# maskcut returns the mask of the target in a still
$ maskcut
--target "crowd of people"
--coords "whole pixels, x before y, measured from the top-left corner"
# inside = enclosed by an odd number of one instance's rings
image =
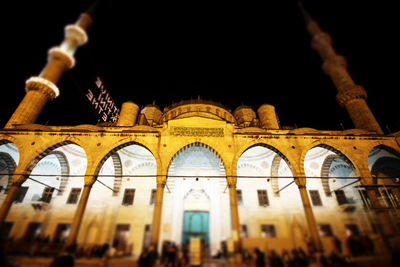
[[[181,248],[173,242],[168,241],[164,242],[161,251],[160,256],[153,245],[148,248],[144,248],[138,260],[138,264],[140,267],[151,266],[155,266],[157,262],[157,264],[165,267],[182,267],[189,266],[190,262],[189,255],[189,251],[187,246],[184,246]]]
[[[247,249],[243,248],[240,253],[235,255],[229,254],[226,248],[219,251],[214,255],[207,257],[210,254],[207,248],[203,248],[203,259],[222,263],[226,263],[234,261],[240,263],[244,266],[292,267],[301,267],[312,266],[317,263],[321,266],[330,267],[355,266],[352,260],[355,257],[376,255],[376,249],[373,242],[368,236],[360,235],[350,235],[348,239],[343,242],[337,238],[333,238],[333,250],[329,253],[318,253],[311,245],[304,248],[285,249],[281,251],[272,250],[264,250],[258,247],[251,249]],[[165,241],[159,253],[156,247],[152,245],[144,248],[141,253],[137,258],[138,266],[143,267],[159,266],[166,267],[185,267],[191,265],[189,246],[179,246],[173,242]],[[76,258],[85,257],[89,257],[108,258],[112,257],[112,247],[108,244],[89,247],[85,249],[82,247],[74,247],[67,250],[60,250],[56,254],[43,255],[53,257],[53,266],[60,266],[60,261],[69,264]],[[39,255],[32,253],[34,248],[41,252],[40,247],[50,247],[52,243],[45,239],[36,240],[35,246],[30,243],[28,254],[30,256]],[[396,250],[392,257],[393,266],[400,266],[400,240],[396,246],[393,246]],[[7,242],[7,246],[1,248],[4,255],[10,253],[15,246],[23,244],[12,239],[12,242]],[[22,245],[20,249],[25,248]]]
[[[370,255],[373,254],[375,249],[374,244],[370,237],[367,235],[356,234],[352,234],[346,239],[347,246],[349,249],[351,255],[354,256]]]
[[[326,256],[322,254],[306,252],[303,248],[299,248],[288,250],[283,250],[280,254],[275,250],[271,250],[265,251],[259,248],[255,248],[251,250],[245,249],[241,249],[240,257],[235,257],[225,251],[219,251],[210,258],[205,257],[203,261],[213,261],[226,264],[226,267],[228,262],[234,262],[243,266],[254,266],[259,267],[263,266],[274,267],[304,267],[311,266],[316,263],[324,267],[342,267],[353,266],[351,262],[338,251],[332,252],[330,255]],[[168,241],[163,244],[160,255],[157,251],[154,246],[144,248],[138,260],[138,265],[141,267],[153,266],[172,267],[182,267],[191,266],[189,249],[186,245],[181,248],[174,243]]]
[[[245,266],[289,267],[301,267],[312,266],[315,264],[325,267],[340,267],[355,266],[352,260],[354,257],[365,256],[372,256],[375,252],[374,244],[368,236],[360,235],[351,235],[344,243],[337,238],[333,237],[333,251],[327,254],[319,253],[310,245],[306,250],[302,248],[285,249],[279,252],[275,250],[263,250],[259,248],[241,250],[239,262]],[[148,266],[181,267],[190,266],[190,255],[188,246],[182,246],[181,248],[173,242],[165,241],[162,247],[160,256],[154,247],[144,249],[138,260],[139,266],[143,267]],[[226,250],[221,250],[211,257],[212,260],[223,262],[230,262],[233,258]],[[348,247],[347,248],[345,257],[344,247]]]
[[[271,267],[307,267],[317,263],[321,266],[326,267],[342,267],[353,266],[342,254],[336,252],[332,253],[328,256],[320,255],[316,253],[311,254],[306,252],[301,248],[294,249],[288,250],[283,250],[280,254],[274,250],[264,251],[256,247],[252,253],[246,252],[242,253],[242,263],[248,265],[252,265],[258,267],[262,267],[266,266]]]
[[[4,248],[8,254],[17,255],[42,256],[47,257],[56,255],[65,248],[65,243],[63,242],[52,241],[48,238],[43,238],[39,236],[33,240],[15,239],[10,239],[6,241],[8,242],[3,242]],[[103,256],[111,250],[110,246],[107,242],[103,244],[98,244],[87,246],[82,246],[76,247],[74,254],[78,257],[84,257],[88,258],[97,257],[105,257]]]

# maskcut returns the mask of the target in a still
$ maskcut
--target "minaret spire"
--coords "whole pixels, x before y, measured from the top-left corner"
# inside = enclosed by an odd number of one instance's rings
[[[347,69],[347,64],[345,58],[342,56],[337,54],[332,44],[332,40],[330,35],[322,30],[318,24],[304,8],[299,1],[299,5],[303,14],[308,30],[312,38],[312,46],[320,55],[323,61],[323,69],[330,77],[334,83],[338,93],[336,97],[338,103],[346,109],[355,127],[359,129],[363,129],[375,132],[379,134],[383,134],[383,132],[368,106],[366,102],[367,94],[364,88],[354,82]]]
[[[75,63],[74,53],[78,47],[84,45],[88,40],[87,31],[93,21],[94,10],[95,6],[93,5],[85,12],[81,14],[76,23],[65,27],[65,37],[63,42],[59,46],[51,48],[48,52],[48,60],[46,65],[38,76],[29,78],[26,82],[26,95],[4,128],[10,128],[18,124],[25,124],[34,123],[39,116],[46,103],[50,100],[55,99],[59,94],[59,90],[56,84],[60,79],[64,72],[74,67]]]

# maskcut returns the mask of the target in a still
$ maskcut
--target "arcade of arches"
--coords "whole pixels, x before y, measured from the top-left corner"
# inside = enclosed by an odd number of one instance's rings
[[[322,57],[324,70],[333,81],[338,91],[337,101],[349,114],[356,129],[340,131],[323,131],[310,128],[295,128],[280,125],[274,106],[266,104],[259,106],[256,113],[251,107],[241,106],[232,111],[220,104],[199,99],[179,102],[162,110],[154,104],[142,108],[130,101],[122,104],[118,119],[113,114],[117,109],[109,98],[103,98],[105,91],[101,83],[99,96],[91,95],[91,102],[104,117],[112,116],[116,121],[96,125],[52,126],[35,124],[46,103],[61,94],[57,84],[65,71],[75,67],[75,50],[88,41],[87,31],[93,21],[93,7],[78,18],[75,24],[66,26],[64,42],[49,50],[46,66],[38,76],[26,80],[26,95],[0,133],[0,238],[6,252],[54,255],[66,248],[74,247],[79,255],[87,256],[110,246],[114,256],[139,256],[143,248],[156,246],[160,252],[166,243],[184,247],[193,240],[201,241],[205,254],[213,255],[219,252],[231,255],[247,249],[277,250],[300,248],[313,252],[328,254],[340,251],[346,255],[361,256],[367,254],[375,259],[387,261],[391,253],[400,255],[400,132],[385,135],[366,102],[367,94],[363,87],[355,84],[347,70],[344,57],[336,54],[330,35],[322,31],[317,22],[303,10],[308,30],[312,38],[312,46]]]
[[[140,125],[127,127],[107,126],[48,127],[44,129],[34,125],[4,130],[0,134],[0,189],[2,237],[27,243],[38,238],[46,238],[55,244],[51,249],[60,249],[67,244],[76,244],[83,249],[110,243],[118,255],[139,255],[144,246],[154,244],[161,248],[162,243],[171,242],[184,247],[192,237],[201,237],[208,254],[212,255],[220,251],[234,252],[241,248],[288,249],[300,247],[306,249],[312,244],[316,250],[333,251],[335,237],[344,242],[352,235],[369,235],[378,250],[385,250],[395,240],[400,230],[398,209],[400,205],[400,164],[399,147],[394,136],[371,136],[366,130],[350,134],[338,131],[317,131],[312,129],[274,130],[236,124],[231,117],[222,118],[199,111],[199,107],[217,108],[209,104],[198,103],[182,116],[165,119],[156,126]],[[9,249],[24,249],[21,244]]]

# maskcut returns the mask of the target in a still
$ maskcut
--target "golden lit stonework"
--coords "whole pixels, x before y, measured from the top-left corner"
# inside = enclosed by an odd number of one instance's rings
[[[31,77],[26,81],[26,85],[25,89],[26,91],[35,90],[39,90],[43,92],[45,94],[51,99],[58,97],[60,93],[58,87],[53,83],[43,78],[39,77]]]
[[[64,71],[74,65],[73,51],[87,41],[85,32],[91,21],[89,14],[83,14],[75,26],[66,27],[66,38],[61,47],[51,50],[47,64],[39,76],[27,80],[25,97],[0,133],[0,222],[6,255],[22,266],[45,265],[63,251],[77,257],[78,264],[109,264],[115,266],[134,265],[150,252],[179,251],[191,256],[189,264],[198,264],[206,256],[211,264],[229,263],[233,266],[249,265],[244,255],[260,255],[262,251],[284,257],[301,253],[313,264],[321,263],[322,256],[339,258],[354,263],[388,266],[399,240],[400,176],[400,150],[399,133],[385,135],[366,104],[366,91],[352,81],[345,67],[345,61],[335,53],[328,35],[323,33],[317,24],[308,17],[309,29],[315,40],[314,47],[326,62],[325,70],[338,88],[338,102],[345,107],[355,125],[354,129],[342,131],[282,126],[273,105],[263,104],[255,110],[248,106],[239,106],[233,112],[222,104],[200,99],[181,101],[163,109],[153,103],[142,107],[131,101],[123,103],[117,121],[95,125],[57,126],[35,124],[46,103],[59,95],[57,84]]]

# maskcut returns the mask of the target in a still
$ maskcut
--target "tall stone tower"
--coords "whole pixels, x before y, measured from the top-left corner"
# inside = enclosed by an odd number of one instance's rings
[[[318,23],[314,20],[312,18],[304,8],[300,4],[307,26],[307,28],[312,37],[312,47],[319,53],[323,60],[323,70],[329,75],[338,91],[336,98],[339,105],[346,109],[353,123],[356,128],[368,130],[379,134],[383,134],[383,132],[366,102],[367,96],[365,89],[361,86],[356,84],[353,80],[347,69],[347,64],[345,58],[342,56],[337,54],[332,44],[332,38],[327,32],[322,31]]]
[[[63,42],[59,46],[51,48],[48,52],[48,61],[41,73],[37,76],[29,78],[26,82],[26,94],[24,98],[5,126],[5,128],[12,128],[14,125],[34,123],[39,116],[45,105],[48,101],[54,99],[59,96],[60,92],[56,84],[60,79],[64,72],[74,67],[75,63],[74,54],[77,48],[83,45],[89,40],[86,32],[92,23],[92,17],[95,9],[95,5],[93,5],[85,12],[81,14],[76,23],[65,27],[65,37]]]

